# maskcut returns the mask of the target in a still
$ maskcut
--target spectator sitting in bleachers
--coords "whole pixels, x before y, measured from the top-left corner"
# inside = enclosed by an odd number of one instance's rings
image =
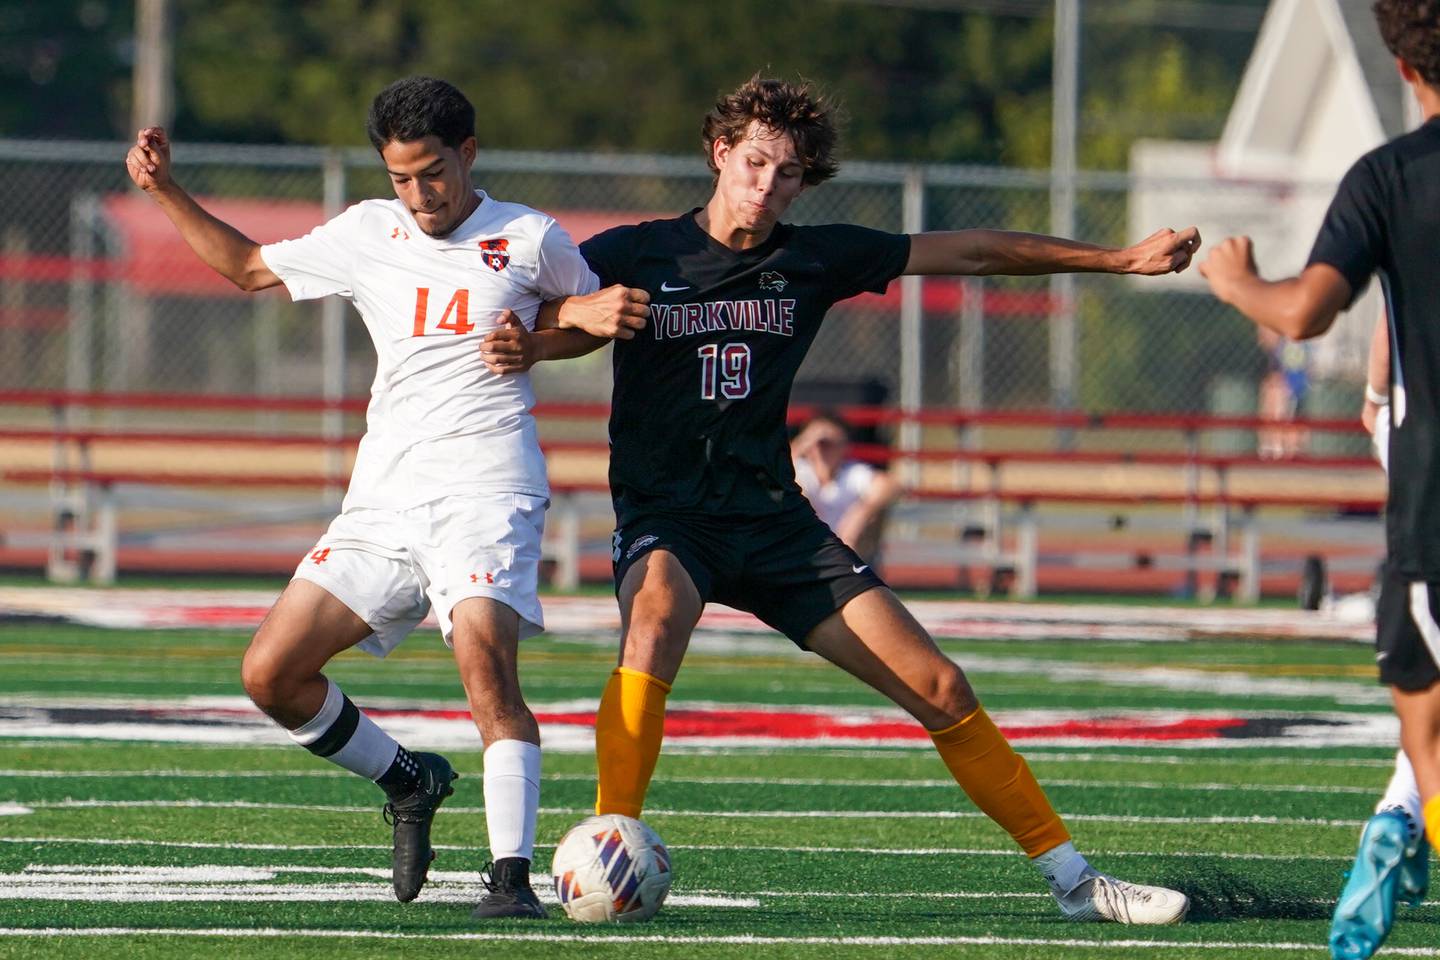
[[[844,542],[869,563],[876,561],[888,509],[899,496],[899,486],[889,474],[866,463],[849,458],[850,437],[848,426],[836,415],[821,413],[805,424],[791,443],[797,481],[819,517]]]

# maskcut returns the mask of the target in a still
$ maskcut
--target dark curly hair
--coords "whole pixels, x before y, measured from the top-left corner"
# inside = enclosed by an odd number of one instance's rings
[[[1393,55],[1409,64],[1429,86],[1440,88],[1440,0],[1376,0],[1373,9],[1381,35],[1388,49]]]
[[[391,142],[412,142],[434,135],[446,146],[453,149],[475,134],[475,109],[462,92],[446,81],[424,76],[410,76],[394,82],[382,90],[372,101],[366,124],[368,137],[378,152]]]
[[[714,159],[713,146],[719,140],[733,146],[744,138],[752,122],[757,121],[763,126],[789,136],[804,168],[803,180],[806,185],[816,185],[834,176],[838,169],[838,162],[834,154],[837,140],[836,110],[828,100],[812,90],[808,83],[796,84],[781,80],[763,78],[757,73],[735,91],[719,99],[704,121],[702,133],[708,163],[713,173],[719,174]]]

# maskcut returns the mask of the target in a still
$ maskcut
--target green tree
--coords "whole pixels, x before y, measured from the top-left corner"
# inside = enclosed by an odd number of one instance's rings
[[[102,138],[119,135],[128,124],[131,70],[129,59],[133,46],[133,5],[96,0],[3,0],[0,4],[0,136]]]

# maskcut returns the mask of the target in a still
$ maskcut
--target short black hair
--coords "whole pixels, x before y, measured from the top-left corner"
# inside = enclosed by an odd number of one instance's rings
[[[434,135],[447,147],[458,148],[466,139],[475,136],[475,109],[461,91],[446,81],[424,76],[410,76],[394,82],[382,90],[372,102],[367,119],[367,133],[376,150],[381,152],[390,141],[412,142]]]
[[[1392,55],[1407,62],[1431,87],[1440,87],[1440,3],[1435,0],[1378,0],[1372,6],[1382,38]]]

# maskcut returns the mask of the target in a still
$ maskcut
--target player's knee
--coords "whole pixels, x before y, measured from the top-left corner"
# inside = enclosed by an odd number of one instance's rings
[[[269,714],[286,703],[293,686],[272,658],[257,653],[252,650],[246,653],[241,666],[241,680],[243,688],[254,704],[265,713]]]
[[[921,692],[925,700],[931,707],[956,721],[974,712],[978,705],[978,700],[964,673],[957,666],[950,669],[942,670],[928,678],[925,688]]]

